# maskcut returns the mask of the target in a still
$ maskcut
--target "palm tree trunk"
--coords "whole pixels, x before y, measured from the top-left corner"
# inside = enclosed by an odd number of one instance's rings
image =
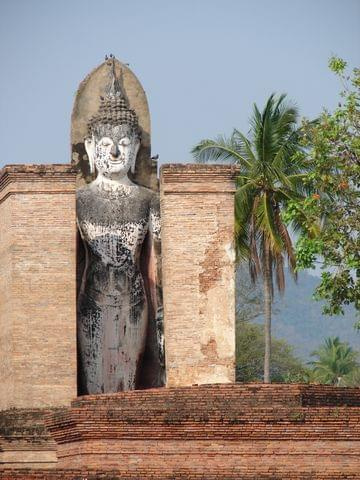
[[[264,324],[265,342],[264,369],[264,383],[271,383],[270,376],[271,343],[271,278],[270,259],[268,246],[265,243],[264,262],[264,306],[265,320]]]

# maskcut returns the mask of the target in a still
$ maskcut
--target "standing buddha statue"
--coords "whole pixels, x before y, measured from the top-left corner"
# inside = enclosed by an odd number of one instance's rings
[[[160,307],[157,298],[154,275],[154,242],[160,238],[159,198],[156,192],[134,183],[128,177],[129,170],[134,172],[136,159],[141,142],[141,134],[136,113],[129,106],[121,88],[120,80],[116,76],[114,59],[110,59],[110,82],[105,95],[101,100],[99,110],[88,122],[88,136],[85,140],[85,147],[90,165],[90,171],[97,174],[94,181],[77,190],[77,223],[84,251],[84,261],[77,303],[79,379],[79,394],[90,394],[114,392],[161,385],[163,381],[163,362]],[[144,381],[144,371],[151,372]],[[144,369],[144,361],[150,364]]]

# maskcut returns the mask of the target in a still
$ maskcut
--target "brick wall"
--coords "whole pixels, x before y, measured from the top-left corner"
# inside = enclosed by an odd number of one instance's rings
[[[280,466],[269,468],[260,466],[256,467],[248,465],[239,470],[235,470],[226,467],[220,468],[215,471],[204,472],[192,470],[185,465],[174,470],[168,466],[161,468],[153,468],[149,473],[148,469],[140,467],[131,471],[120,469],[106,472],[87,468],[81,469],[57,469],[51,472],[47,470],[26,470],[26,469],[7,471],[0,471],[0,479],[3,480],[141,480],[145,479],[152,480],[359,480],[359,474],[355,471],[349,471],[348,467],[343,468],[339,466],[325,472],[317,470],[307,471],[300,467],[297,470],[295,464],[292,472],[286,471]]]
[[[234,262],[233,238],[234,232],[234,179],[236,171],[234,167],[215,165],[175,165],[162,165],[160,178],[162,229],[162,249],[163,255],[162,266],[164,301],[166,367],[168,387],[206,383],[233,382],[235,378],[235,359]]]
[[[75,246],[76,223],[75,218],[75,172],[68,165],[14,165],[5,167],[0,172],[0,244],[2,265],[0,272],[0,327],[2,333],[0,337],[0,408],[17,407],[32,407],[67,404],[76,394],[76,337],[75,286],[76,269]]]
[[[13,383],[12,379],[13,375],[12,354],[12,327],[13,319],[11,309],[11,268],[12,264],[11,259],[11,223],[10,208],[9,204],[11,201],[9,198],[8,205],[0,201],[0,259],[1,263],[0,270],[0,360],[0,408],[6,406],[13,397]]]

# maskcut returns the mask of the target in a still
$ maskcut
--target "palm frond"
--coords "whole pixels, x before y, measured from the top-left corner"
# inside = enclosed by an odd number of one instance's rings
[[[277,187],[274,193],[274,197],[277,202],[278,203],[284,205],[291,201],[302,200],[304,199],[304,196],[302,192],[297,190],[293,188],[279,187]]]
[[[261,265],[258,250],[258,245],[259,235],[256,226],[256,214],[257,206],[260,200],[260,196],[256,196],[254,200],[253,207],[253,212],[250,218],[249,227],[249,270],[251,279],[254,284],[258,277],[261,273]]]
[[[275,112],[279,111],[279,109],[286,97],[286,94],[284,93],[279,95],[276,101],[274,101],[274,110]],[[275,97],[275,93],[274,95],[273,93],[271,97]]]
[[[274,138],[273,134],[274,126],[273,118],[274,100],[274,93],[269,98],[261,116],[261,126],[258,133],[258,143],[260,150],[260,158],[263,165],[270,163],[270,160],[272,157],[274,146]]]
[[[285,286],[284,265],[284,261],[282,253],[277,253],[276,255],[275,253],[273,260],[275,271],[276,285],[277,283],[278,290],[282,295],[286,287]]]
[[[339,384],[339,383],[343,377],[349,375],[358,370],[359,366],[357,353],[345,342],[341,342],[338,337],[330,337],[324,340],[324,343],[319,349],[312,353],[313,356],[318,356],[317,360],[310,362],[314,369],[315,379],[323,383]]]
[[[283,248],[283,244],[280,236],[277,230],[274,217],[274,211],[271,204],[271,199],[268,193],[266,191],[262,196],[261,202],[259,204],[257,211],[257,226],[264,234],[268,239],[271,250],[277,253],[281,252]]]
[[[287,256],[289,269],[292,276],[295,281],[297,280],[296,263],[296,258],[291,238],[287,229],[281,218],[280,212],[278,209],[275,213],[275,220],[278,230],[283,242],[284,248],[284,252],[285,250]]]
[[[269,271],[270,291],[271,300],[273,300],[274,294],[273,270],[273,252],[270,244],[269,239],[263,232],[260,238],[260,242],[259,249],[262,271],[263,278],[267,277],[266,276],[266,270],[268,267]]]
[[[235,243],[236,255],[238,260],[248,258],[250,252],[249,239],[249,219],[253,208],[254,196],[254,186],[250,183],[243,183],[243,185],[236,190],[235,197]]]
[[[232,136],[232,140],[234,145],[237,145],[239,150],[243,157],[248,159],[249,160],[249,164],[253,163],[254,164],[257,160],[256,156],[251,147],[251,143],[249,139],[237,129],[234,129]]]
[[[297,128],[296,129],[296,124],[298,116],[298,109],[294,106],[287,103],[283,103],[278,109],[276,121],[276,133],[279,139],[286,137],[291,137],[292,134],[296,132]]]
[[[235,146],[232,140],[222,136],[219,136],[216,140],[207,139],[203,140],[196,145],[191,151],[196,161],[200,163],[214,162],[224,162],[238,164],[243,164],[247,165],[249,163],[247,159],[242,156],[236,149],[236,144]]]
[[[245,261],[249,259],[250,251],[249,246],[247,240],[247,235],[243,233],[245,232],[242,230],[241,234],[237,234],[236,230],[236,226],[235,228],[235,246],[236,260],[238,263],[242,261]]]
[[[288,183],[289,181],[291,191],[295,192],[302,196],[308,195],[313,192],[311,186],[306,183],[305,182],[307,175],[306,173],[298,173],[296,174],[288,175],[287,177]]]
[[[272,165],[277,168],[282,170],[287,175],[294,173],[298,173],[300,170],[304,170],[305,165],[299,165],[294,159],[295,153],[299,151],[298,140],[298,136],[297,132],[293,132],[288,135],[284,135],[278,139],[275,154],[272,161]]]
[[[254,182],[250,181],[244,182],[244,180],[241,186],[240,181],[238,179],[238,187],[235,193],[235,204],[239,209],[239,210],[236,218],[243,217],[243,212],[239,211],[245,209],[246,213],[252,207],[254,200],[256,196],[256,186]]]

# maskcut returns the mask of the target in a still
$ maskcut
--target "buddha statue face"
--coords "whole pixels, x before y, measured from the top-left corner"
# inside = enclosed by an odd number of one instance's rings
[[[140,145],[140,131],[138,123],[138,119],[135,111],[131,109],[121,89],[120,80],[116,75],[114,57],[109,62],[110,69],[110,83],[106,89],[106,96],[100,96],[100,102],[98,110],[89,120],[88,125],[89,137],[85,139],[85,147],[89,160],[91,174],[96,170],[99,176],[118,181],[122,178],[126,177],[130,168],[134,174],[136,158]]]
[[[85,146],[90,162],[91,172],[95,169],[100,174],[105,177],[111,178],[116,176],[118,178],[125,177],[130,169],[134,173],[136,158],[140,145],[140,140],[136,134],[129,128],[125,125],[120,126],[109,126],[105,129],[103,129],[97,134],[93,134],[92,137],[85,140]]]

